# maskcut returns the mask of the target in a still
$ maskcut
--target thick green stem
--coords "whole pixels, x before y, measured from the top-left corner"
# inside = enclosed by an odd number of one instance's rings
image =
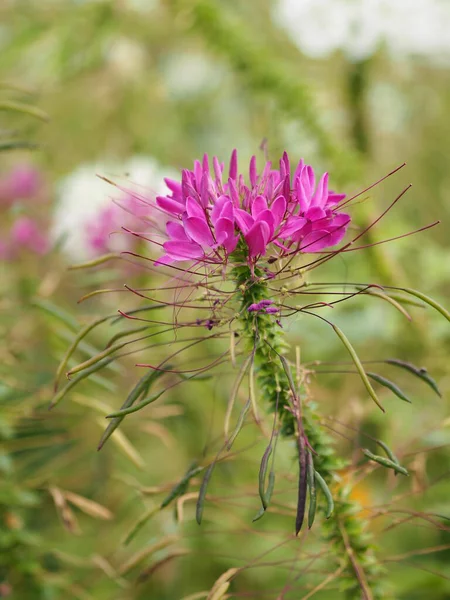
[[[277,411],[281,435],[295,438],[300,449],[299,440],[305,440],[312,450],[311,454],[315,469],[331,488],[334,498],[334,512],[328,520],[323,520],[324,535],[338,561],[346,566],[344,574],[346,595],[350,599],[376,600],[389,597],[384,584],[383,571],[375,556],[364,519],[360,515],[360,508],[351,498],[351,487],[340,483],[339,473],[345,464],[336,454],[331,438],[321,427],[317,407],[301,390],[296,391],[297,400],[293,397],[292,386],[283,364],[284,356],[288,350],[283,331],[274,315],[259,311],[248,311],[249,306],[270,298],[267,282],[262,271],[255,269],[253,274],[247,265],[234,268],[233,276],[241,293],[239,311],[243,334],[250,344],[254,357],[256,379],[261,396],[270,411]],[[298,417],[293,409],[296,401],[302,404]],[[300,462],[305,466],[304,456],[300,454]]]

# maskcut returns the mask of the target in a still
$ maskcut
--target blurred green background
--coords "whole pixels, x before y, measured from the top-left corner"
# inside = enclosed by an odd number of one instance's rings
[[[379,25],[385,3],[339,2],[342,18],[348,13],[353,19],[346,29],[298,9],[311,3],[258,0],[122,0],[118,1],[8,0],[0,4],[0,155],[2,178],[20,163],[37,167],[43,182],[38,205],[2,206],[1,236],[6,237],[15,214],[33,212],[48,231],[54,230],[59,207],[63,203],[68,233],[83,226],[83,207],[112,192],[106,184],[98,191],[97,173],[133,183],[133,159],[151,165],[152,175],[137,183],[153,194],[164,174],[188,168],[206,152],[226,160],[235,146],[244,164],[264,140],[274,161],[284,150],[329,173],[336,188],[349,194],[365,188],[405,161],[407,167],[368,193],[354,211],[359,226],[381,213],[409,182],[414,186],[373,231],[367,244],[403,234],[438,220],[442,223],[429,231],[339,259],[316,276],[320,280],[373,282],[415,287],[445,304],[450,286],[450,151],[450,50],[438,39],[449,12],[438,2],[412,2],[409,10],[418,12],[402,50],[389,42],[406,34],[389,18],[389,36]],[[47,411],[58,363],[83,323],[132,304],[124,294],[98,296],[78,306],[78,298],[98,288],[115,287],[148,277],[129,268],[107,266],[90,272],[66,270],[75,259],[59,240],[43,258],[25,252],[0,264],[1,288],[0,411],[0,518],[0,596],[16,600],[73,598],[174,600],[206,598],[216,579],[229,568],[243,568],[225,598],[305,598],[331,571],[321,558],[327,547],[312,532],[300,545],[291,535],[296,470],[287,443],[281,459],[283,509],[252,526],[251,518],[257,507],[257,470],[264,444],[253,427],[245,427],[237,455],[222,464],[213,483],[207,523],[200,530],[193,519],[193,501],[154,514],[129,546],[122,542],[136,522],[155,507],[201,453],[211,436],[219,435],[231,377],[190,384],[138,417],[130,417],[102,452],[95,451],[109,407],[118,408],[140,375],[132,356],[76,388],[52,413]],[[404,483],[376,472],[356,488],[397,599],[450,598],[449,475],[450,471],[448,402],[450,330],[444,319],[427,309],[411,308],[412,324],[386,304],[365,297],[332,313],[364,358],[397,357],[427,366],[444,392],[441,401],[420,384],[405,382],[414,405],[404,405],[386,393],[387,416],[378,415],[366,399],[357,378],[331,375],[312,380],[312,389],[323,413],[347,425],[335,441],[347,459],[361,440],[359,430],[388,441],[415,474]],[[303,361],[342,359],[342,347],[320,323],[303,318],[286,329],[293,344],[300,344]],[[109,331],[100,329],[82,347],[81,359],[104,347]],[[373,23],[379,38],[368,48],[347,47]],[[301,40],[308,22],[311,18],[310,36],[333,41],[317,54]],[[345,598],[336,581],[313,595],[318,598]],[[71,174],[84,167],[85,179],[68,200]],[[427,35],[433,39],[431,53],[420,44]],[[386,514],[373,518],[380,505]]]

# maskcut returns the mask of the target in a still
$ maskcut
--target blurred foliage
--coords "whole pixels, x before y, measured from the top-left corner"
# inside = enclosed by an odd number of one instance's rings
[[[330,170],[332,180],[352,192],[373,183],[405,160],[409,166],[367,194],[356,212],[361,223],[382,211],[411,179],[414,187],[373,232],[371,242],[397,236],[441,218],[442,224],[429,232],[377,247],[380,251],[349,254],[320,272],[321,280],[379,281],[386,274],[399,284],[415,286],[443,301],[450,291],[449,200],[450,70],[416,59],[398,61],[381,52],[364,62],[352,64],[340,53],[319,62],[302,55],[272,19],[275,2],[199,0],[130,1],[12,0],[0,4],[0,158],[3,171],[26,157],[40,167],[51,185],[81,163],[108,158],[124,160],[139,152],[178,169],[206,152],[224,157],[236,146],[245,160],[267,138],[269,154],[275,157],[284,149]],[[21,256],[13,263],[1,263],[0,458],[0,596],[17,600],[73,598],[175,600],[210,588],[228,568],[250,567],[233,576],[227,597],[279,597],[287,581],[295,588],[286,597],[303,597],[330,574],[322,555],[327,549],[312,532],[303,548],[290,536],[296,473],[289,446],[279,449],[282,484],[274,511],[256,526],[251,523],[257,504],[257,470],[265,442],[252,427],[244,428],[235,453],[220,465],[212,484],[207,526],[196,527],[191,491],[161,511],[158,506],[196,460],[202,463],[204,447],[222,422],[232,373],[173,392],[170,399],[128,418],[98,454],[96,448],[105,425],[104,415],[120,406],[141,375],[133,357],[126,357],[79,385],[49,414],[56,367],[83,324],[132,305],[126,294],[98,296],[76,306],[78,298],[100,287],[118,287],[144,277],[120,266],[70,273],[57,248],[44,258]],[[344,303],[335,318],[358,348],[361,356],[400,357],[428,366],[444,392],[444,400],[435,400],[421,384],[398,380],[413,399],[413,407],[397,403],[386,389],[386,404],[393,403],[387,419],[373,412],[354,377],[329,374],[312,383],[313,394],[329,413],[339,449],[347,454],[368,435],[384,438],[415,472],[407,484],[376,469],[355,488],[398,598],[449,598],[448,474],[450,470],[448,402],[450,334],[445,322],[424,308],[412,308],[413,325],[389,307],[366,296],[348,308]],[[303,362],[341,360],[342,348],[318,323],[301,318],[288,332],[293,344],[301,344]],[[72,361],[74,365],[104,348],[109,337],[126,326],[106,324],[86,337]],[[42,211],[50,218],[54,193],[50,190]],[[122,542],[139,521],[142,527],[128,546]],[[329,598],[331,592],[318,590],[314,597]],[[346,597],[332,587],[333,598]],[[146,348],[152,358],[158,350]]]

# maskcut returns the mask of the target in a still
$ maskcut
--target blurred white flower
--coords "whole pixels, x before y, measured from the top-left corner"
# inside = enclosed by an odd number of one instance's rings
[[[394,56],[419,55],[446,62],[450,59],[450,3],[445,0],[278,0],[275,17],[290,34],[293,40],[305,54],[315,57],[323,57],[341,48],[351,60],[360,60],[372,55],[383,43]]]
[[[146,64],[146,55],[144,47],[139,43],[127,37],[121,36],[113,39],[107,53],[107,60],[117,74],[124,80],[132,80],[136,78],[144,72]]]
[[[152,202],[155,196],[165,191],[164,177],[174,176],[170,168],[164,169],[151,157],[136,156],[121,166],[113,162],[81,165],[59,183],[57,191],[57,202],[53,213],[52,226],[52,238],[61,244],[63,252],[73,261],[87,260],[105,251],[118,251],[126,249],[129,245],[131,236],[120,230],[121,225],[130,225],[130,214],[114,202],[127,206],[130,199],[130,195],[101,179],[97,175],[106,177],[124,188]],[[146,209],[145,204],[139,202],[139,213]],[[151,214],[151,206],[147,211]]]
[[[220,70],[208,57],[198,52],[188,52],[186,53],[174,53],[166,58],[164,68],[164,80],[170,95],[176,99],[192,96],[201,92],[212,90],[220,85],[222,77]]]

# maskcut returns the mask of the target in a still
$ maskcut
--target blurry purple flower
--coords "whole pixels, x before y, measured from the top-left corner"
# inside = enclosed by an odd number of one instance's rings
[[[148,208],[148,203],[144,203],[131,194],[127,194],[116,203],[111,203],[101,209],[87,226],[87,242],[90,249],[94,255],[98,255],[118,249],[116,244],[112,238],[115,233],[123,232],[123,228],[133,230],[142,228],[142,219],[147,218]],[[131,242],[138,240],[127,235],[126,243],[122,243],[125,239],[122,235],[119,246],[123,246],[121,250],[132,246]]]
[[[45,254],[49,249],[49,243],[46,235],[42,233],[41,229],[36,221],[28,217],[21,217],[14,222],[10,232],[10,243],[9,245],[12,252],[24,248],[29,250],[34,253],[41,255]]]
[[[273,301],[265,299],[257,303],[250,304],[250,305],[247,309],[248,312],[263,312],[267,314],[274,314],[279,313],[279,309],[275,306]]]
[[[0,203],[10,205],[19,200],[29,199],[37,196],[42,188],[42,177],[38,170],[29,165],[24,164],[16,166],[6,177],[0,179]]]
[[[181,182],[165,179],[169,194],[157,197],[157,204],[170,218],[166,227],[169,240],[164,243],[165,254],[158,262],[162,264],[186,260],[205,260],[212,263],[223,262],[236,248],[240,240],[245,243],[248,261],[253,263],[266,254],[269,245],[273,244],[277,252],[277,258],[299,252],[319,252],[340,242],[344,236],[351,216],[339,212],[338,205],[346,196],[332,192],[328,187],[328,173],[323,174],[317,184],[313,169],[301,160],[292,173],[288,155],[284,153],[278,169],[273,169],[268,161],[259,175],[256,166],[256,157],[251,158],[249,170],[249,186],[238,172],[236,149],[231,156],[228,179],[224,181],[224,167],[215,156],[211,172],[208,156],[204,156],[202,163],[195,161],[193,171],[183,170]]]

